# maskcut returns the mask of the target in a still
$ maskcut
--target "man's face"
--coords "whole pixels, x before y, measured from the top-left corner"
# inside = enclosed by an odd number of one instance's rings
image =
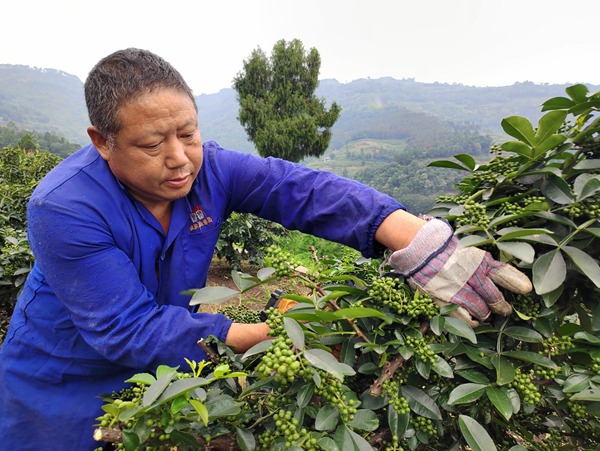
[[[171,201],[183,197],[189,192],[202,163],[202,143],[199,130],[197,113],[190,98],[176,90],[160,89],[144,95],[123,105],[119,111],[122,127],[115,139],[115,148],[98,149],[113,173],[127,188],[131,195],[142,203],[151,211],[168,205]]]

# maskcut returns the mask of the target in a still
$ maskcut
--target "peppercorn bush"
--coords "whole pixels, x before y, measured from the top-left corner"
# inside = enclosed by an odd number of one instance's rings
[[[529,450],[596,449],[600,439],[600,310],[599,222],[600,170],[600,93],[590,94],[583,84],[567,88],[565,97],[552,98],[543,104],[544,114],[535,128],[527,119],[515,116],[504,119],[501,126],[512,139],[493,148],[491,161],[479,163],[466,153],[430,165],[466,171],[456,193],[443,196],[429,214],[446,218],[455,228],[461,246],[479,246],[531,276],[535,291],[526,297],[505,293],[515,312],[508,318],[492,317],[474,330],[462,320],[448,316],[455,306],[440,308],[427,296],[411,290],[402,277],[390,271],[384,260],[323,259],[307,270],[295,271],[294,256],[270,246],[267,261],[271,264],[254,275],[231,272],[238,289],[211,287],[190,291],[192,305],[222,302],[260,285],[291,277],[301,289],[281,296],[297,303],[283,314],[274,306],[263,312],[273,337],[242,354],[211,337],[200,343],[208,354],[206,361],[189,363],[189,368],[160,367],[154,372],[132,376],[129,388],[105,397],[104,414],[98,418],[98,436],[110,429],[122,449],[218,449],[226,440],[235,449],[250,450],[308,449],[313,450]],[[223,308],[222,312],[237,320],[261,321],[242,309]]]

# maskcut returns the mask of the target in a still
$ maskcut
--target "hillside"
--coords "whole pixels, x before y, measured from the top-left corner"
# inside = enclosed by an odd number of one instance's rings
[[[451,190],[457,174],[427,167],[429,161],[466,152],[480,159],[487,158],[491,144],[507,139],[500,126],[502,118],[514,115],[525,116],[535,124],[541,115],[540,106],[547,99],[563,95],[567,85],[536,84],[528,82],[501,87],[473,87],[456,84],[422,83],[409,79],[380,78],[358,80],[345,84],[329,79],[321,81],[316,93],[328,105],[334,101],[343,108],[332,130],[333,136],[328,150],[321,159],[309,158],[302,163],[314,168],[328,170],[366,183],[397,198],[412,210],[424,211],[438,195]],[[13,123],[23,129],[61,133],[72,142],[87,144],[86,129],[88,122],[83,95],[83,83],[76,77],[57,70],[32,68],[25,66],[0,65],[0,127]],[[204,140],[217,140],[222,146],[246,152],[256,152],[237,119],[238,103],[234,89],[224,89],[217,93],[197,96],[201,132]],[[587,85],[591,91],[600,91],[600,86]]]
[[[58,70],[33,68],[27,66],[0,64],[0,125],[5,125],[12,122],[20,128],[44,132],[54,132],[65,137],[70,141],[85,144],[88,140],[86,132],[88,121],[84,100],[82,83],[77,77]]]
[[[358,80],[345,84],[331,79],[322,80],[317,90],[317,96],[324,98],[327,103],[336,102],[343,108],[340,117],[333,129],[332,149],[341,149],[349,142],[359,139],[405,139],[434,132],[447,133],[448,129],[478,130],[495,135],[501,133],[500,122],[502,118],[515,114],[527,117],[534,122],[539,118],[539,105],[548,98],[563,95],[566,85],[535,84],[527,82],[501,87],[473,87],[456,84],[422,83],[409,79],[380,78]],[[87,143],[86,129],[88,122],[83,95],[83,82],[76,77],[58,70],[33,68],[27,66],[0,64],[0,125],[5,125],[11,121],[21,128],[61,133],[71,142]],[[225,146],[249,152],[254,150],[237,118],[238,108],[235,91],[228,88],[216,93],[197,96],[203,138],[216,140]],[[600,90],[600,86],[588,85],[591,91]]]

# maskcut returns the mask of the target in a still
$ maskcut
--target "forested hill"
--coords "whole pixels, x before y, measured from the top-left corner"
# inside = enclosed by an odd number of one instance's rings
[[[329,79],[321,81],[317,91],[318,96],[324,98],[328,105],[335,100],[342,108],[342,114],[333,129],[332,149],[341,148],[350,141],[364,138],[387,139],[403,139],[439,132],[446,133],[451,128],[479,129],[485,132],[500,132],[500,120],[511,115],[524,116],[535,122],[539,116],[539,105],[548,98],[563,95],[566,85],[537,84],[526,82],[503,87],[473,87],[456,84],[422,83],[409,79],[380,78],[358,80],[348,83],[342,83]],[[76,77],[58,70],[33,68],[27,66],[0,64],[0,126],[13,122],[20,128],[61,133],[71,142],[87,143],[86,129],[88,122],[83,95],[83,82]],[[237,121],[238,105],[233,89],[224,89],[218,93],[197,96],[204,139],[215,139],[225,146],[251,152],[254,148],[247,140],[245,132]],[[593,91],[600,90],[600,86],[587,85]]]
[[[88,141],[86,130],[89,122],[87,116],[83,92],[83,85],[80,79],[75,76],[58,70],[33,68],[29,66],[0,64],[0,127],[12,122],[20,128],[41,132],[54,132],[75,143],[84,144]]]

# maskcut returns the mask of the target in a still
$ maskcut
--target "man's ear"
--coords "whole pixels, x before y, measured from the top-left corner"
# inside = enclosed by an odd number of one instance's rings
[[[107,161],[110,159],[111,148],[109,144],[108,140],[95,126],[91,126],[87,128],[87,132],[93,144],[100,154],[103,159]]]

